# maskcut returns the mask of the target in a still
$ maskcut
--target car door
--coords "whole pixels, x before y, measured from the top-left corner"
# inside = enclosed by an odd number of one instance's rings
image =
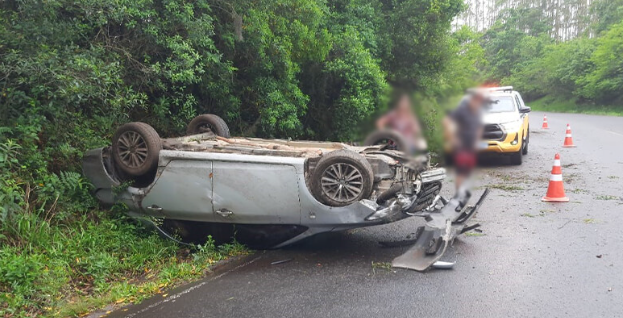
[[[213,200],[216,219],[220,222],[255,224],[299,224],[301,211],[299,198],[298,175],[295,167],[287,164],[256,162],[226,161],[214,161],[213,165],[214,177],[214,193]]]
[[[213,221],[214,218],[212,196],[213,189],[212,169],[213,161],[205,160],[195,160],[177,159],[169,162],[161,172],[155,183],[151,187],[146,189],[146,194],[142,201],[142,207],[148,214],[168,217],[176,219],[202,221]]]

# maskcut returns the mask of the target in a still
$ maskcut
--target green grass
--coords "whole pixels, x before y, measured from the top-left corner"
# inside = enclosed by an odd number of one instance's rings
[[[586,194],[591,193],[587,190],[582,188],[574,188],[576,189],[572,189],[566,190],[572,193],[579,194]]]
[[[623,105],[616,106],[612,105],[596,105],[580,104],[575,100],[572,99],[568,100],[561,100],[547,96],[537,100],[533,101],[527,104],[535,111],[553,112],[564,113],[578,113],[613,116],[623,116]]]
[[[538,217],[542,217],[546,216],[546,213],[549,212],[554,212],[551,210],[540,210],[539,214],[535,215],[535,214],[527,213],[523,213],[519,216],[525,217],[532,218]]]
[[[538,212],[540,212],[540,214],[553,213],[557,212],[556,211],[551,209],[542,209]]]
[[[376,274],[376,270],[379,269],[387,271],[392,271],[392,264],[388,262],[376,262],[372,261],[371,263],[372,269],[374,274]]]
[[[492,184],[494,185],[489,185],[488,187],[493,189],[497,189],[505,191],[519,191],[524,190],[524,188],[520,186],[503,184]]]
[[[125,215],[126,207],[119,204],[109,211],[102,211],[92,193],[93,187],[81,174],[73,171],[48,172],[46,167],[51,163],[42,155],[19,156],[26,149],[10,140],[2,140],[2,129],[0,129],[0,317],[77,317],[110,304],[121,304],[140,301],[149,296],[160,293],[171,287],[203,276],[215,262],[246,252],[240,244],[215,247],[212,240],[202,246],[182,247],[147,230]],[[128,185],[124,185],[112,190],[119,191]]]
[[[596,200],[619,200],[620,198],[619,196],[607,195],[600,195],[595,197]]]
[[[465,236],[472,237],[481,237],[486,235],[484,233],[472,232],[468,232],[464,233]]]
[[[147,297],[164,292],[168,288],[201,277],[209,270],[211,265],[230,256],[246,253],[245,248],[238,244],[215,247],[211,242],[192,250],[163,239],[141,227],[121,214],[101,211],[94,211],[66,222],[50,221],[35,212],[26,212],[17,216],[10,222],[13,233],[9,235],[0,234],[0,317],[71,317],[80,316],[109,304],[121,304],[140,301]]]

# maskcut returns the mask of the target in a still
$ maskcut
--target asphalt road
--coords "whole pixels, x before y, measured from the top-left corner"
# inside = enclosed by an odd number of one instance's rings
[[[421,222],[412,218],[393,224],[315,237],[304,243],[287,249],[261,252],[222,268],[202,281],[170,291],[167,297],[157,296],[138,305],[127,307],[112,313],[109,317],[427,317],[623,317],[623,202],[621,198],[623,187],[623,118],[567,114],[548,114],[550,130],[540,130],[543,113],[531,113],[531,149],[521,167],[510,166],[505,160],[490,161],[479,172],[476,194],[482,192],[483,186],[490,186],[493,191],[474,220],[482,224],[480,236],[461,236],[443,258],[457,263],[453,270],[432,270],[425,273],[387,268],[387,264],[407,248],[382,248],[377,241],[407,239]],[[555,152],[561,153],[565,188],[572,202],[555,204],[539,201],[546,191]],[[562,146],[566,123],[571,123],[576,148],[563,150]],[[271,262],[288,259],[292,260],[275,266]]]

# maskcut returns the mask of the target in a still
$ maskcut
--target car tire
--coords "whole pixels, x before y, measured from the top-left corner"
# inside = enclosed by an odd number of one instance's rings
[[[526,139],[525,138],[524,145],[522,151],[523,156],[528,154],[529,140],[530,136],[529,127],[528,127]]]
[[[373,171],[371,165],[364,157],[357,153],[349,150],[338,150],[327,153],[320,159],[312,173],[310,185],[313,196],[319,201],[327,205],[337,207],[349,205],[362,199],[366,199],[371,195],[374,179]]]
[[[405,151],[408,149],[407,144],[403,137],[395,131],[389,130],[380,130],[372,133],[365,139],[364,144],[366,146],[382,145],[386,145],[390,149]]]
[[[186,134],[191,135],[204,133],[211,132],[218,136],[229,138],[230,136],[230,132],[228,127],[224,120],[220,117],[216,115],[212,114],[204,114],[196,117],[188,124]]]
[[[523,151],[521,148],[518,152],[511,154],[510,160],[512,165],[521,165],[523,161]]]
[[[113,137],[112,142],[112,152],[114,161],[119,170],[131,177],[139,177],[147,174],[155,170],[157,166],[159,157],[159,153],[162,148],[162,141],[157,133],[152,127],[147,124],[139,122],[134,122],[125,124],[118,128]]]

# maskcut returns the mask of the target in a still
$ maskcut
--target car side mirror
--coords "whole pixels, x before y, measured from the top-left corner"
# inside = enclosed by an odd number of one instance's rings
[[[521,113],[530,113],[531,111],[531,107],[526,106],[522,108],[518,111]]]

